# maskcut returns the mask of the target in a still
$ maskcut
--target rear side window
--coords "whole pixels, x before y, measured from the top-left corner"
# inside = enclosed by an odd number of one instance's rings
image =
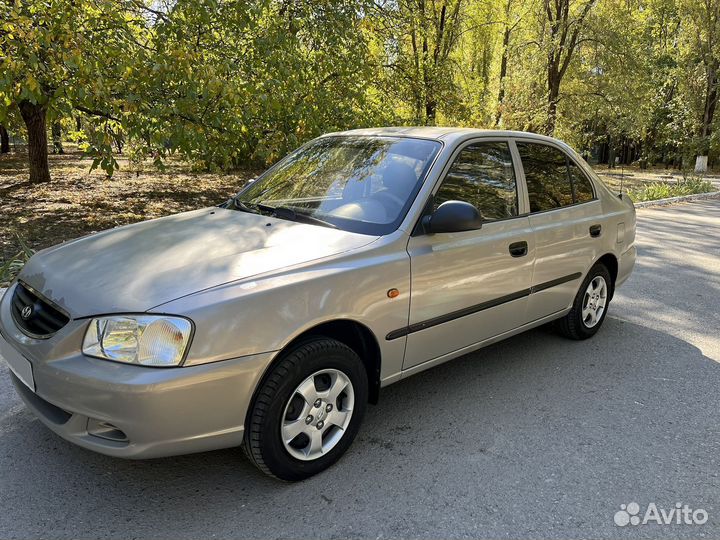
[[[593,200],[594,196],[592,185],[590,181],[582,170],[572,161],[568,160],[569,164],[570,177],[574,191],[575,199],[577,203],[587,202]]]
[[[569,176],[566,156],[563,152],[551,146],[541,144],[518,142],[517,146],[522,162],[527,184],[531,212],[537,212],[549,210],[573,204],[573,194]]]
[[[472,204],[478,209],[485,220],[495,220],[516,216],[518,212],[516,182],[509,145],[505,142],[484,142],[469,145],[460,152],[451,167],[435,197],[435,207],[449,200],[459,200]]]
[[[517,147],[521,157],[527,183],[531,212],[540,212],[574,204],[587,202],[594,199],[594,192],[591,182],[582,170],[560,150],[548,145],[534,143],[518,142]]]

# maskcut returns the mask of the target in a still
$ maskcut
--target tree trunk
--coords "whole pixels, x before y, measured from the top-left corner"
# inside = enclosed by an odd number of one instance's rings
[[[425,106],[425,111],[423,125],[432,125],[430,118],[432,95],[435,94],[431,84],[430,75],[430,68],[429,45],[426,33],[428,30],[423,27],[422,46],[422,84]],[[421,20],[425,20],[425,4],[424,0],[419,0],[418,4]]]
[[[52,124],[53,150],[53,154],[64,154],[64,150],[62,144],[62,129],[60,123],[57,121]]]
[[[708,164],[708,155],[698,155],[696,158],[696,164],[695,162],[694,172],[699,174],[703,174],[707,172]]]
[[[560,80],[557,73],[553,73],[553,69],[549,68],[548,87],[548,92],[547,123],[545,129],[546,135],[553,136],[556,125],[557,115],[557,106],[560,88]]]
[[[705,100],[700,136],[705,139],[709,144],[709,140],[712,130],[712,125],[717,102],[717,86],[718,84],[716,71],[713,65],[713,67],[708,68]]]
[[[426,101],[425,107],[426,125],[434,126],[436,122],[437,102],[433,99]]]
[[[7,130],[4,125],[0,125],[0,153],[10,153],[10,148],[9,135]]]
[[[703,108],[703,115],[700,124],[700,142],[701,146],[695,159],[695,173],[703,173],[707,172],[707,160],[710,149],[710,135],[712,135],[712,124],[715,117],[715,107],[717,104],[717,89],[718,85],[717,76],[717,71],[715,66],[708,66],[707,71],[707,81],[705,85],[705,105]]]
[[[50,182],[50,176],[48,159],[47,136],[46,117],[47,107],[43,105],[34,104],[29,101],[21,101],[19,105],[20,112],[26,126],[28,135],[28,153],[30,173],[30,182],[35,183]]]
[[[505,93],[505,80],[507,72],[508,55],[510,32],[510,28],[506,27],[504,32],[503,41],[503,50],[502,54],[499,78],[498,103],[498,107],[495,120],[495,125],[500,126],[502,121],[503,105]]]
[[[714,65],[707,66],[707,78],[706,85],[705,100],[702,119],[699,133],[701,146],[696,157],[695,173],[706,173],[710,142],[710,137],[712,133],[712,125],[717,102],[717,73]]]
[[[505,80],[507,73],[507,68],[509,52],[509,44],[511,32],[512,31],[508,21],[511,7],[511,0],[507,0],[505,11],[505,24],[503,36],[502,53],[500,71],[499,75],[498,106],[495,121],[495,126],[498,127],[501,125],[503,110],[503,104],[505,93]]]
[[[122,155],[124,146],[124,138],[122,134],[122,132],[115,134],[114,132],[113,134],[113,138],[116,145],[117,151],[117,153]]]

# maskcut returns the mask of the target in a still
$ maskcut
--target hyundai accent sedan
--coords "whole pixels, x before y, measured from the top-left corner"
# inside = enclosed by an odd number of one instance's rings
[[[0,301],[0,354],[6,359],[18,394],[43,423],[62,437],[85,448],[116,457],[149,458],[240,446],[259,469],[282,480],[300,480],[327,468],[341,457],[357,435],[368,403],[377,403],[381,387],[503,339],[552,321],[560,332],[572,339],[588,339],[600,329],[616,288],[627,279],[635,263],[635,212],[631,201],[610,191],[576,153],[561,141],[529,133],[440,128],[382,128],[334,133],[317,138],[290,154],[223,204],[113,229],[46,249],[33,256]]]

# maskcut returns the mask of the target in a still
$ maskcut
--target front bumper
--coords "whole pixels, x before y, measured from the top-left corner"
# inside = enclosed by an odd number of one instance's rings
[[[242,443],[245,417],[255,388],[275,353],[266,353],[194,366],[174,368],[154,368],[122,364],[88,357],[78,353],[63,355],[50,360],[34,357],[32,347],[14,339],[6,317],[2,317],[0,329],[0,356],[3,350],[8,357],[16,352],[31,363],[35,390],[28,388],[11,370],[11,376],[21,398],[43,423],[60,436],[85,448],[113,456],[129,458],[149,458],[183,454],[236,446]]]

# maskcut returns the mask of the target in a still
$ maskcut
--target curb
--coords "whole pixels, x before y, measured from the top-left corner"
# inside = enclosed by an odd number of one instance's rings
[[[677,203],[700,200],[720,198],[720,191],[716,191],[714,192],[702,193],[655,200],[647,201],[635,202],[634,205],[637,208],[643,208],[657,206],[665,206]]]

